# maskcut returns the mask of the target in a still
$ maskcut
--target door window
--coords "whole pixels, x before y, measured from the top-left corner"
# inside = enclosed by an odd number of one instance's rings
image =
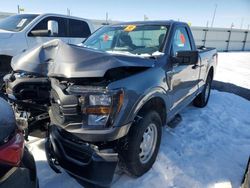
[[[191,51],[190,39],[189,38],[188,34],[186,30],[186,28],[182,27],[180,27],[176,29],[172,45],[172,52],[175,57],[176,53],[176,52],[181,51]]]
[[[78,20],[70,19],[69,20],[69,37],[76,38],[87,38],[91,33],[89,26],[87,22]]]

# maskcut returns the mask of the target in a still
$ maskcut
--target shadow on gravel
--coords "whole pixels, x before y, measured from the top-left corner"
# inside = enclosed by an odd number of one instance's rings
[[[232,93],[242,97],[248,100],[250,100],[250,89],[245,88],[229,83],[227,83],[219,81],[214,80],[212,84],[212,89],[217,89],[215,90],[226,92]]]

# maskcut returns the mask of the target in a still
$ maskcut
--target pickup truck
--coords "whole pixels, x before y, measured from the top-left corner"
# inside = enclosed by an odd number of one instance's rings
[[[6,18],[0,21],[0,74],[5,74],[11,69],[10,64],[12,57],[29,49],[37,45],[53,39],[58,38],[62,40],[67,43],[76,44],[80,43],[91,34],[94,30],[92,23],[88,20],[74,17],[55,14],[18,14]]]
[[[45,148],[49,164],[56,172],[60,172],[58,165],[62,167],[74,177],[99,186],[110,186],[117,164],[123,170],[134,176],[140,176],[147,172],[155,162],[161,141],[162,126],[166,125],[185,107],[191,103],[198,107],[205,107],[209,100],[211,85],[217,65],[217,49],[203,47],[197,48],[189,27],[186,23],[171,21],[149,21],[145,22],[132,22],[106,26],[98,30],[83,42],[82,46],[68,45],[59,40],[50,41],[42,46],[25,53],[13,59],[12,64],[14,78],[6,85],[7,91],[10,84],[16,80],[22,79],[26,80],[33,79],[33,75],[50,78],[50,105],[49,114],[51,122]]]

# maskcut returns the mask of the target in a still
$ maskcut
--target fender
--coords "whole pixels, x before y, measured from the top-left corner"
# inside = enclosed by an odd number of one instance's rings
[[[157,97],[162,99],[164,102],[166,109],[166,111],[167,113],[170,108],[171,103],[170,105],[171,99],[170,101],[170,96],[167,95],[167,91],[164,88],[160,87],[155,87],[145,91],[143,95],[140,95],[143,97],[140,97],[133,107],[128,116],[129,118],[130,116],[130,122],[134,120],[138,113],[146,103],[152,99]]]

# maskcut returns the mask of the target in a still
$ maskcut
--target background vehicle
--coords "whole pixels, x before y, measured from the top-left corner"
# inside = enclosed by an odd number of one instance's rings
[[[0,72],[2,75],[1,77],[11,70],[10,64],[12,57],[29,49],[39,44],[41,44],[52,39],[59,38],[65,42],[72,44],[76,44],[80,43],[94,31],[92,23],[88,20],[74,17],[55,14],[19,14],[12,16],[8,17],[0,21]]]
[[[0,116],[0,188],[7,188],[5,187],[12,188],[21,187],[30,188],[34,188],[38,187],[38,183],[36,173],[36,169],[35,162],[33,157],[28,150],[24,145],[24,140],[22,132],[18,130],[13,111],[12,109],[6,101],[0,98],[0,107],[1,111]]]
[[[203,47],[198,49],[195,45],[189,26],[185,23],[170,21],[157,21],[153,22],[137,22],[125,23],[104,27],[93,34],[83,43],[83,47],[69,45],[57,40],[46,43],[47,54],[43,56],[38,55],[44,52],[42,47],[21,56],[12,66],[15,71],[21,70],[27,74],[42,71],[39,67],[43,65],[51,82],[51,100],[50,117],[51,121],[50,132],[46,145],[46,151],[49,163],[55,171],[59,172],[55,164],[59,164],[71,174],[76,177],[94,184],[108,186],[112,180],[113,175],[118,159],[121,166],[124,170],[135,176],[140,176],[151,168],[157,156],[161,138],[161,126],[171,121],[179,111],[193,101],[196,106],[203,107],[207,104],[209,97],[211,84],[217,63],[217,54],[216,49]],[[43,64],[47,58],[53,63]]]

